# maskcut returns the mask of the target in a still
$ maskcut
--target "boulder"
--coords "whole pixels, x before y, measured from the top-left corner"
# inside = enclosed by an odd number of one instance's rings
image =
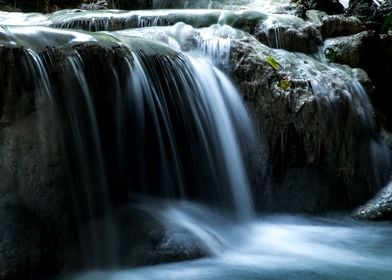
[[[330,16],[323,18],[321,29],[322,34],[324,38],[328,38],[341,36],[345,36],[355,34],[364,31],[366,28],[358,18],[354,17],[348,17],[341,15],[337,15],[333,16]]]
[[[205,243],[193,233],[175,222],[166,222],[155,217],[141,208],[129,206],[120,210],[116,219],[117,221],[119,237],[117,238],[118,242],[120,266],[139,266],[195,259],[212,255],[212,253]],[[162,211],[164,211],[164,207],[161,206]],[[215,241],[219,244],[218,240]]]
[[[375,197],[362,206],[355,210],[352,214],[353,217],[358,219],[373,220],[379,221],[382,220],[392,220],[392,184],[388,184],[385,188],[378,193]]]
[[[324,53],[327,59],[331,62],[349,65],[351,67],[364,67],[364,60],[367,54],[365,42],[372,35],[365,31],[351,36],[344,36],[326,40],[324,48]]]

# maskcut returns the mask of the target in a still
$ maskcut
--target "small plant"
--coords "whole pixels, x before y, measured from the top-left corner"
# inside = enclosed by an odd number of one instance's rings
[[[280,67],[282,68],[281,64],[272,56],[270,55],[266,57],[266,61],[268,64],[273,70],[275,74],[279,79],[278,83],[278,87],[283,90],[289,90],[291,87],[292,83],[288,76],[283,76],[279,73],[277,71],[279,68]]]
[[[279,66],[280,67],[282,66],[277,62],[275,58],[271,56],[267,56],[266,59],[267,63],[275,70],[278,70]]]

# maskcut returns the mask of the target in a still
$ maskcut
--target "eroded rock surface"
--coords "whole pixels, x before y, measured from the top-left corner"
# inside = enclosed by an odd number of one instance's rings
[[[360,219],[373,220],[392,220],[392,184],[390,184],[381,191],[371,200],[364,205],[355,210],[352,215],[356,218]]]

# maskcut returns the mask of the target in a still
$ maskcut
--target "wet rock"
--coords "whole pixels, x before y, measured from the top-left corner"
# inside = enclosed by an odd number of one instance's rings
[[[236,12],[229,11],[223,12],[220,17],[217,23],[220,25],[228,25],[234,28],[240,29],[249,33],[254,34],[258,27],[259,23],[265,21],[269,17],[267,14],[256,11],[248,10],[250,11],[244,10],[246,11],[234,11]]]
[[[352,0],[349,2],[349,6],[346,12],[348,14],[359,18],[365,24],[368,29],[377,30],[377,31],[386,32],[386,30],[383,30],[383,25],[387,17],[391,14],[392,10],[392,5],[391,1],[383,1],[361,0]]]
[[[73,66],[67,58],[76,54],[83,59],[90,85],[96,84],[97,88],[91,87],[93,96],[102,100],[96,107],[100,114],[107,120],[110,114],[106,109],[108,100],[104,93],[112,93],[114,81],[112,69],[107,65],[117,65],[119,76],[131,60],[125,60],[129,55],[129,49],[121,46],[120,42],[101,35],[90,41],[88,35],[70,31],[64,32],[47,28],[34,27],[34,32],[28,27],[8,28],[0,28],[1,38],[0,57],[3,62],[0,66],[0,155],[0,228],[0,279],[43,279],[45,272],[49,275],[60,270],[69,263],[74,253],[73,245],[78,243],[77,222],[86,223],[93,217],[102,215],[101,197],[98,192],[101,177],[94,173],[95,182],[89,190],[85,180],[89,174],[81,174],[82,164],[72,135],[72,127],[69,120],[72,116],[67,115],[71,92],[78,101],[78,105],[84,104],[83,95],[73,72]],[[153,57],[157,54],[164,55],[169,59],[175,57],[178,53],[160,44],[150,43],[142,39],[130,40],[126,42],[135,49],[146,48],[145,55]],[[106,199],[115,201],[126,196],[119,192],[124,189],[114,187]],[[92,160],[86,165],[96,168]],[[86,191],[91,191],[90,197],[86,198]],[[73,211],[79,209],[77,219]],[[83,35],[83,42],[76,39]],[[81,117],[77,120],[81,123],[85,120]],[[22,34],[28,34],[28,39]],[[85,134],[86,140],[90,136]]]
[[[364,105],[361,95],[344,86],[350,84],[356,72],[348,68],[339,74],[303,55],[272,50],[248,38],[246,41],[234,40],[231,45],[232,75],[239,85],[246,101],[258,125],[260,135],[264,136],[268,144],[270,169],[269,174],[271,182],[259,178],[259,187],[255,190],[259,208],[270,210],[290,210],[311,212],[354,207],[362,203],[378,188],[385,182],[388,172],[389,158],[384,146],[375,131],[369,131],[367,121],[372,119],[371,109],[367,108],[369,115],[365,121],[361,116],[362,109],[356,110]],[[318,86],[313,83],[314,79],[318,80],[329,89],[328,96],[318,93]],[[372,159],[375,154],[381,160],[380,169],[375,172]],[[272,56],[279,64],[276,70],[268,63]],[[312,69],[310,76],[303,70],[307,68]],[[281,82],[286,76],[289,83]],[[353,106],[352,102],[357,103],[359,107]]]
[[[341,37],[326,40],[324,52],[329,61],[337,63],[346,64],[352,67],[358,67],[364,69],[368,74],[375,88],[371,95],[372,103],[376,110],[379,122],[383,124],[387,129],[392,130],[391,114],[389,108],[392,101],[389,93],[390,89],[390,85],[388,81],[392,78],[392,70],[391,66],[392,60],[392,37],[387,35],[380,35],[373,32],[366,31],[351,36]]]
[[[99,0],[99,1],[91,3],[82,3],[80,6],[81,9],[90,10],[97,10],[106,9],[108,8],[108,4],[106,0]]]
[[[103,14],[99,12],[75,10],[64,10],[52,14],[50,18],[50,26],[58,28],[66,28],[81,29],[89,31],[100,31],[104,30],[109,31],[119,30],[131,28],[153,26],[165,26],[174,25],[175,23],[182,22],[189,24],[197,28],[200,27],[206,27],[211,25],[217,23],[221,14],[221,11],[212,10],[184,11],[163,10],[155,11],[133,11],[127,12],[125,11],[111,12]]]
[[[339,1],[335,0],[301,0],[303,1],[299,1],[299,4],[297,10],[297,14],[302,17],[304,17],[307,10],[317,10],[322,11],[330,15],[341,14],[344,12],[344,7]]]
[[[0,236],[0,279],[41,279],[50,274],[57,269],[56,258],[53,246],[53,241],[54,237],[50,236],[48,230],[41,219],[30,210],[23,206],[18,202],[12,201],[2,202],[0,208],[0,225],[1,229]]]
[[[364,205],[360,207],[353,212],[352,216],[359,219],[372,220],[392,220],[392,184],[389,184],[382,190],[372,199]]]
[[[364,58],[367,54],[365,42],[371,35],[366,31],[350,36],[346,36],[330,39],[325,41],[325,48],[324,52],[328,60],[335,63],[345,64],[354,67],[362,67],[364,63]]]
[[[237,0],[233,1],[227,0],[212,0],[214,1],[208,0],[174,0],[170,1],[162,0],[154,0],[154,8],[157,9],[230,9],[237,10],[241,7],[243,7],[251,1],[247,0]]]
[[[364,31],[365,27],[359,19],[355,17],[346,17],[342,15],[338,15],[334,16],[329,16],[324,18],[322,22],[321,31],[324,38],[328,38],[341,36],[345,36],[355,34]]]
[[[120,251],[119,258],[122,265],[127,266],[135,266],[148,265],[201,258],[202,257],[211,256],[211,252],[207,246],[200,239],[187,229],[173,222],[164,224],[151,215],[144,211],[136,208],[131,207],[120,212],[118,220],[119,241]]]
[[[360,20],[355,17],[348,17],[341,15],[336,15],[330,16],[323,12],[315,10],[308,10],[306,13],[306,19],[320,26],[323,38],[328,38],[335,37],[352,35],[361,32],[365,30],[365,27]]]
[[[313,24],[310,24],[297,17],[289,15],[271,15],[265,20],[260,22],[255,31],[254,34],[259,41],[273,48],[279,48],[291,51],[297,51],[307,53],[312,53],[317,52],[322,41],[320,32],[317,26]]]

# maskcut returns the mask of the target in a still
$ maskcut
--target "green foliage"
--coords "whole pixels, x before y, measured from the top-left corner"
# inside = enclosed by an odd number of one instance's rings
[[[288,76],[284,76],[283,78],[279,80],[278,85],[282,90],[289,90],[291,87],[292,83],[289,78]]]
[[[329,62],[333,62],[335,59],[336,58],[336,54],[335,50],[331,48],[327,48],[324,52],[325,57],[326,57]]]
[[[278,69],[280,65],[276,60],[275,58],[271,56],[267,56],[266,59],[267,63],[275,70],[279,70]]]
[[[384,20],[384,22],[381,29],[381,32],[385,32],[386,33],[391,30],[392,30],[392,12],[388,14]]]

